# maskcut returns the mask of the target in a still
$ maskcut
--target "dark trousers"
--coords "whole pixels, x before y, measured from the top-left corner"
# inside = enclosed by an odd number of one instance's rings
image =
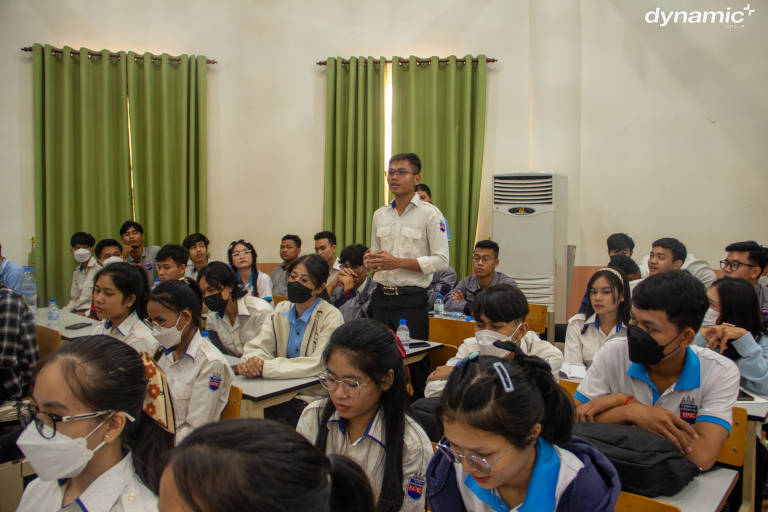
[[[428,297],[426,289],[408,286],[406,291],[397,295],[385,295],[378,285],[371,296],[371,306],[373,318],[385,324],[395,332],[398,328],[400,319],[405,319],[408,327],[411,339],[428,340],[428,316],[427,311]],[[428,355],[423,360],[408,366],[414,393],[414,398],[422,398],[430,368]]]
[[[271,419],[287,425],[294,429],[296,428],[299,419],[307,403],[300,399],[294,398],[288,401],[265,409],[264,414],[265,419]]]

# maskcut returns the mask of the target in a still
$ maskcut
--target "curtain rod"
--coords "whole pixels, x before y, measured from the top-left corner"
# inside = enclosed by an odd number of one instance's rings
[[[429,59],[416,59],[417,64],[428,64],[432,61]],[[495,63],[499,61],[495,58],[487,58],[485,63]],[[327,60],[326,60],[316,62],[316,65],[321,66],[327,66]],[[450,59],[442,58],[437,60],[440,63],[448,63]],[[466,58],[455,58],[456,62],[464,63],[466,62]],[[400,65],[410,62],[406,59],[400,59]],[[349,64],[349,60],[342,60],[342,65]],[[473,58],[471,62],[478,62],[478,58]],[[392,60],[388,59],[387,58],[386,63],[392,63]],[[374,60],[374,64],[378,63],[378,60]]]
[[[103,55],[99,52],[89,52],[86,54],[90,57],[100,57]],[[182,58],[176,57],[168,57],[169,62],[180,62]],[[33,46],[21,47],[21,51],[29,52],[33,51]],[[62,54],[63,50],[54,48],[51,50],[53,54]],[[206,63],[213,65],[218,63],[218,61],[211,59],[206,59]],[[151,59],[152,62],[161,61],[162,57],[153,56]],[[76,50],[70,51],[70,56],[76,55],[80,56],[80,52]],[[144,55],[136,55],[134,60],[144,60]],[[110,58],[119,58],[120,54],[114,54],[110,53]]]

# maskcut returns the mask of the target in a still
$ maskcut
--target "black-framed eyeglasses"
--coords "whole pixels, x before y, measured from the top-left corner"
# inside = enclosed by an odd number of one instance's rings
[[[105,410],[67,416],[63,416],[56,414],[42,411],[32,402],[18,402],[16,406],[17,408],[19,421],[22,427],[26,428],[30,423],[34,422],[37,429],[41,436],[46,439],[50,439],[55,436],[57,429],[56,424],[60,423],[99,417],[112,412],[111,410]]]
[[[391,176],[389,177],[398,176],[399,178],[403,178],[409,174],[412,174],[412,172],[404,169],[390,169],[386,171],[386,175]]]
[[[469,465],[481,472],[486,474],[490,474],[493,466],[499,462],[502,458],[512,450],[515,446],[511,446],[501,454],[496,457],[491,463],[486,458],[475,455],[464,455],[454,450],[447,439],[443,438],[437,444],[437,446],[448,458],[452,463],[460,463],[465,460]]]
[[[725,259],[720,261],[720,268],[724,270],[729,267],[733,272],[737,272],[741,266],[753,267],[757,267],[760,265],[755,265],[738,261],[739,260],[729,260]]]
[[[349,378],[337,379],[331,376],[326,372],[321,372],[318,377],[320,385],[329,392],[335,391],[340,384],[343,392],[347,396],[354,397],[358,397],[362,388],[363,388],[373,381],[369,381],[362,384],[358,378]]]

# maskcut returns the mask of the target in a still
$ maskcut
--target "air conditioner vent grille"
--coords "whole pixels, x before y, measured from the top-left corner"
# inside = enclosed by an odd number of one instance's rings
[[[526,204],[547,204],[551,205],[553,202],[553,181],[551,176],[532,175],[530,176],[526,175],[502,176],[496,175],[494,179],[493,192],[494,190],[494,204],[499,205]]]

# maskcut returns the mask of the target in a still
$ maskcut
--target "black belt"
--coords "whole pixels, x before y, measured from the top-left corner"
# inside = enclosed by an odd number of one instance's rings
[[[426,289],[421,287],[415,286],[405,286],[399,287],[387,286],[377,283],[377,287],[383,295],[392,296],[405,295],[426,292]]]

